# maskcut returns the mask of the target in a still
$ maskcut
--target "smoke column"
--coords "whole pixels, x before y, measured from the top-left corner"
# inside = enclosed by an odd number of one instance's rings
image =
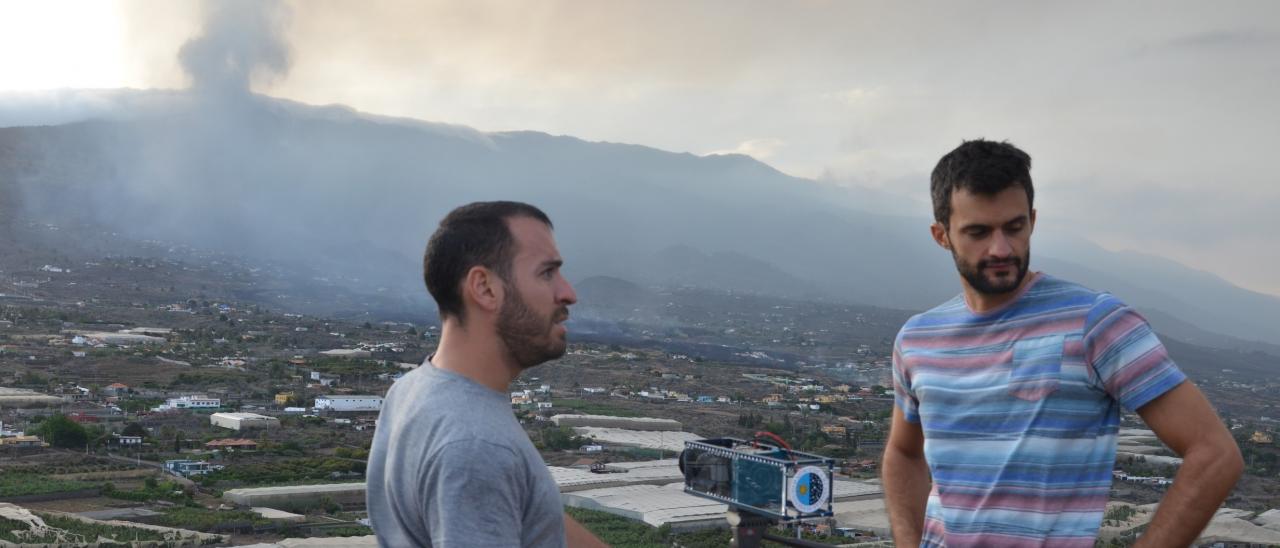
[[[220,0],[204,2],[204,25],[201,34],[185,43],[179,53],[179,62],[190,77],[193,90],[221,95],[246,95],[254,81],[268,81],[284,76],[290,68],[292,53],[283,32],[293,13],[281,0]]]

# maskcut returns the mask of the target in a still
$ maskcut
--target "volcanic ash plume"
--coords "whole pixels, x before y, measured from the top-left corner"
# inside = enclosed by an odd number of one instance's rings
[[[192,87],[195,91],[225,95],[240,95],[248,93],[253,81],[267,81],[284,76],[290,68],[291,52],[283,32],[291,16],[291,9],[280,0],[219,0],[205,2],[205,22],[201,34],[185,43],[179,53],[179,60],[192,81]]]

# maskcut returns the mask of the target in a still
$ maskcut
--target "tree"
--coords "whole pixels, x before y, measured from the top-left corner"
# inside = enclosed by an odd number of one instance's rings
[[[145,437],[147,434],[145,428],[135,421],[127,424],[121,433],[121,435],[128,436],[134,436]]]
[[[47,386],[50,379],[32,371],[26,371],[18,382],[19,385],[28,386]]]
[[[571,428],[567,427],[558,426],[544,430],[542,436],[542,440],[545,447],[552,450],[560,450],[575,449],[592,441],[590,438],[578,436]]]
[[[95,449],[103,443],[111,434],[107,429],[100,425],[92,424],[91,425],[84,427],[87,443]]]
[[[84,427],[61,414],[56,414],[42,422],[36,431],[39,436],[52,446],[63,448],[83,448],[87,442],[88,436]]]

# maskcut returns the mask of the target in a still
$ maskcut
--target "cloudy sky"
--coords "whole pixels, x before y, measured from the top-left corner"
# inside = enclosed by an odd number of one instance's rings
[[[696,153],[737,152],[751,155],[790,174],[880,191],[879,207],[927,218],[927,175],[938,157],[967,137],[1009,139],[1033,154],[1041,232],[1077,233],[1111,249],[1131,249],[1166,256],[1252,289],[1280,295],[1280,214],[1280,178],[1272,167],[1280,141],[1280,2],[1186,2],[1068,3],[988,2],[500,1],[314,2],[285,3],[268,19],[288,40],[273,69],[253,79],[254,91],[314,104],[343,103],[364,111],[467,125],[484,130],[526,129]],[[57,88],[181,88],[189,85],[176,53],[198,33],[209,7],[195,2],[0,2],[0,91],[34,93]]]

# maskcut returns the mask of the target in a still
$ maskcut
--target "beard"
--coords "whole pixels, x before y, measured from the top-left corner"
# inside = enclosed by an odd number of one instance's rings
[[[506,285],[507,297],[504,301],[497,322],[497,332],[514,362],[524,370],[564,355],[566,351],[566,340],[551,335],[555,324],[568,318],[568,308],[562,305],[551,317],[541,318],[528,306],[523,297],[513,285]]]
[[[1023,257],[1015,256],[998,261],[985,259],[978,261],[976,265],[970,264],[961,260],[956,253],[952,250],[953,259],[959,273],[976,292],[986,295],[999,295],[1006,294],[1019,288],[1028,272],[1030,250]],[[1010,278],[1003,277],[995,280],[988,277],[984,272],[988,267],[1006,264],[1013,265],[1016,274]]]

